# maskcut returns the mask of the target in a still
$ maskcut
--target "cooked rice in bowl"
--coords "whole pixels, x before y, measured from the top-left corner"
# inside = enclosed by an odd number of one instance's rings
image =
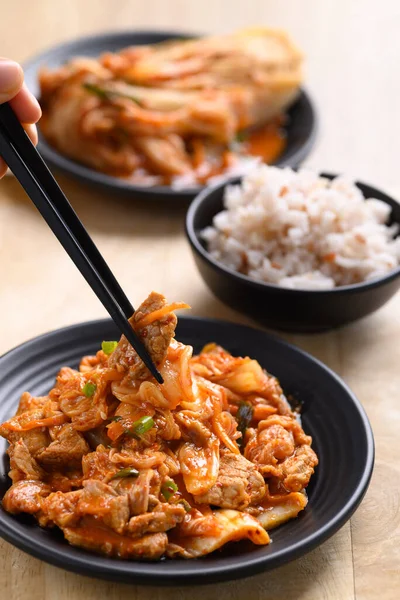
[[[365,199],[359,188],[347,178],[340,176],[331,180],[304,169],[296,172],[289,168],[282,169],[260,165],[245,176],[240,184],[227,186],[224,195],[224,210],[215,215],[212,226],[206,228],[200,233],[212,257],[227,267],[255,279],[287,288],[322,290],[362,282],[383,276],[397,267],[400,261],[400,237],[396,237],[399,230],[398,224],[387,225],[392,208],[384,202],[373,198]]]

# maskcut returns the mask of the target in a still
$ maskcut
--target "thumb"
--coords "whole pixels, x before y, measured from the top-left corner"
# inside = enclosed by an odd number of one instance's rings
[[[12,99],[20,90],[23,84],[23,70],[19,64],[10,60],[0,58],[0,103],[3,103]]]

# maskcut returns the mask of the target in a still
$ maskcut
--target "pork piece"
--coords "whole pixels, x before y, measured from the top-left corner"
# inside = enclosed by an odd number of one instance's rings
[[[66,424],[56,433],[56,439],[48,446],[36,455],[38,462],[47,466],[61,466],[65,465],[71,467],[79,466],[83,456],[89,452],[89,447],[82,434],[75,430],[71,424]]]
[[[100,350],[94,355],[87,355],[82,358],[79,367],[79,372],[84,373],[94,370],[94,369],[99,370],[105,368],[108,364],[108,356],[102,351],[104,350]]]
[[[2,505],[5,510],[12,514],[17,514],[22,512],[32,514],[38,513],[41,509],[43,500],[51,491],[50,487],[43,482],[30,480],[26,480],[22,481],[19,481],[11,486],[7,491],[3,498]]]
[[[130,537],[117,534],[109,529],[99,527],[91,523],[89,524],[85,523],[77,527],[68,527],[64,529],[64,535],[69,543],[89,550],[104,554],[111,557],[154,560],[159,559],[164,553],[167,547],[168,539],[166,533],[159,533],[149,534],[142,537],[134,539]]]
[[[183,410],[175,412],[174,417],[181,430],[182,438],[186,441],[190,441],[196,444],[198,447],[205,447],[212,436],[212,433],[209,426],[200,421],[199,415],[192,411],[188,410]]]
[[[51,524],[55,524],[61,528],[68,526],[73,526],[77,525],[81,517],[77,509],[78,501],[82,494],[82,489],[65,493],[58,491],[50,494],[42,503],[42,514],[39,521],[42,526],[45,526]]]
[[[315,453],[311,447],[307,445],[304,445],[297,448],[292,456],[284,461],[282,467],[283,477],[283,485],[288,491],[295,492],[299,492],[307,486],[311,477],[314,472],[314,468],[318,463],[318,459]]]
[[[168,441],[175,440],[179,440],[182,436],[181,430],[174,418],[174,414],[168,409],[163,410],[159,409],[155,415],[154,420],[158,438],[164,440]]]
[[[157,472],[151,469],[147,469],[141,471],[137,479],[133,482],[128,490],[129,506],[131,515],[140,515],[147,512],[149,509],[149,503],[154,492],[158,493],[160,488],[160,478]],[[120,482],[120,486],[124,487],[126,482]]]
[[[109,451],[104,448],[104,446],[99,446],[96,451],[86,454],[82,459],[82,465],[83,475],[85,479],[93,479],[102,481],[107,480],[114,474],[116,473],[118,469],[117,465],[110,460]]]
[[[77,505],[77,513],[81,516],[92,515],[103,522],[105,526],[109,527],[117,532],[122,534],[129,518],[129,504],[127,495],[118,495],[116,491],[108,485],[102,482],[94,480],[87,480],[83,482],[83,488],[82,493],[79,497]]]
[[[152,512],[147,513],[132,517],[129,522],[127,530],[132,537],[141,537],[146,534],[164,532],[176,526],[176,524],[182,522],[185,516],[186,512],[182,505],[173,505],[166,503],[160,503],[156,509]]]
[[[164,296],[153,291],[129,320],[130,324],[139,334],[146,348],[157,366],[161,364],[165,358],[171,340],[174,336],[177,322],[177,318],[173,313],[169,313],[146,326],[142,328],[138,329],[138,323],[144,316],[161,309],[167,304],[166,300]],[[135,351],[124,336],[122,336],[115,351],[110,355],[109,364],[113,367],[122,366],[126,372],[125,378],[121,381],[121,385],[133,385],[135,380],[149,378],[149,372]]]
[[[82,482],[83,478],[81,469],[79,468],[72,470],[62,468],[65,470],[63,472],[51,470],[47,472],[46,477],[46,481],[51,488],[53,492],[59,491],[64,493],[69,492],[75,489],[82,487]]]
[[[126,526],[129,519],[128,499],[127,495],[120,495],[108,485],[96,480],[87,480],[83,482],[83,489],[65,493],[59,492],[55,492],[48,497],[42,507],[47,519],[61,527],[78,525],[82,519],[88,516],[93,516],[103,526],[114,530],[118,533],[122,533]]]
[[[281,424],[273,424],[262,429],[262,425],[256,430],[252,429],[248,431],[249,441],[246,446],[245,453],[246,458],[255,464],[259,466],[259,470],[265,475],[269,474],[279,477],[280,473],[278,462],[283,460],[293,454],[295,449],[295,444],[292,432],[287,430]],[[261,423],[266,424],[267,420],[261,421]]]
[[[55,385],[49,393],[49,398],[54,400],[58,400],[61,392],[72,382],[74,382],[77,380],[77,376],[79,376],[79,372],[69,367],[62,367],[58,373],[56,379]],[[84,382],[83,377],[80,382]]]
[[[48,396],[40,397],[34,397],[28,392],[24,392],[21,396],[18,408],[16,415],[19,415],[27,411],[43,407],[48,400]]]
[[[29,423],[44,418],[42,407],[37,407],[32,409],[22,412],[0,425],[0,435],[6,439],[11,445],[15,443],[19,440],[23,440],[30,453],[34,456],[50,443],[50,437],[48,431],[43,427],[37,427],[30,429],[18,431],[13,431],[7,424],[11,424],[17,428],[29,427]]]
[[[13,445],[12,445],[8,451],[10,458],[10,464],[11,468],[9,475],[13,482],[15,483],[20,480],[41,480],[44,476],[44,471],[32,456],[28,448],[22,439],[20,439]]]
[[[208,504],[225,508],[243,510],[251,504],[259,502],[265,494],[266,489],[263,477],[257,471],[256,467],[244,457],[227,451],[221,454],[219,471],[216,483],[212,486],[208,492],[194,497],[195,502],[199,504]]]
[[[278,415],[273,415],[259,422],[257,430],[252,429],[248,431],[248,439],[244,453],[245,457],[257,466],[258,470],[266,477],[272,477],[281,482],[288,491],[296,492],[301,490],[307,485],[316,465],[319,463],[315,453],[311,448],[312,438],[305,434],[301,426],[295,418]]]
[[[46,446],[50,443],[51,439],[47,428],[42,427],[22,432],[17,432],[9,431],[5,437],[10,442],[11,446],[16,443],[20,440],[23,441],[26,446],[33,457],[36,457],[37,453],[41,452]]]

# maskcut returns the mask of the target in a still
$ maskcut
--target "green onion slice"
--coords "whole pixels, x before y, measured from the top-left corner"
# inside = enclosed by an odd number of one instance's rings
[[[161,492],[166,500],[169,501],[170,498],[178,491],[178,487],[174,481],[172,480],[167,480],[162,484],[161,488]]]
[[[184,508],[186,512],[190,512],[192,509],[191,505],[184,499],[181,500],[177,503],[180,504],[184,507]]]
[[[86,90],[96,95],[102,99],[108,99],[109,95],[107,91],[98,86],[94,84],[88,83],[84,83],[83,86]]]
[[[123,468],[112,476],[111,480],[119,478],[136,477],[140,476],[139,475],[139,471],[137,469],[133,468]]]
[[[247,135],[244,131],[238,131],[235,136],[234,140],[238,143],[242,143],[246,140],[248,136]]]
[[[141,102],[138,98],[128,93],[122,92],[118,90],[107,89],[95,84],[89,83],[84,83],[83,86],[86,90],[96,95],[100,98],[104,100],[111,100],[114,98],[123,98],[128,99],[134,102],[140,106]]]
[[[130,429],[126,432],[130,435],[137,435],[139,436],[144,434],[154,427],[154,421],[152,417],[148,416],[144,416],[134,422]]]
[[[117,422],[122,420],[122,416],[117,415],[112,417],[111,416],[110,421]]]
[[[95,384],[89,381],[83,386],[82,391],[85,396],[89,398],[90,397],[91,397],[95,394],[97,387]]]
[[[118,344],[118,342],[116,341],[103,341],[101,345],[101,347],[103,351],[106,355],[110,355],[116,348]]]

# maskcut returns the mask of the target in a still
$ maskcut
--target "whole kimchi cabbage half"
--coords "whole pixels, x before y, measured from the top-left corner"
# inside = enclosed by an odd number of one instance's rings
[[[59,527],[70,544],[108,555],[125,559],[194,558],[210,553],[229,542],[247,538],[257,545],[269,544],[268,530],[296,516],[308,504],[305,490],[318,460],[296,414],[291,411],[276,378],[266,373],[254,359],[234,357],[216,344],[207,345],[198,356],[192,356],[193,349],[176,341],[174,335],[177,320],[173,310],[186,307],[183,303],[167,304],[163,295],[152,292],[129,321],[141,337],[163,377],[164,385],[156,383],[124,336],[117,342],[105,341],[96,355],[83,357],[78,371],[65,366],[59,371],[54,388],[45,397],[33,397],[27,392],[22,395],[16,415],[0,426],[0,434],[9,441],[10,475],[12,485],[3,498],[3,508],[12,514],[27,513],[34,515],[42,527]]]
[[[92,168],[112,175],[127,178],[142,185],[154,185],[174,182],[188,185],[206,181],[237,166],[238,156],[230,149],[241,131],[265,125],[284,113],[298,96],[303,78],[301,53],[284,32],[261,28],[241,31],[233,34],[192,40],[177,40],[144,46],[133,46],[114,53],[108,52],[96,58],[76,57],[54,70],[42,67],[39,78],[43,117],[40,124],[42,133],[59,152]]]

